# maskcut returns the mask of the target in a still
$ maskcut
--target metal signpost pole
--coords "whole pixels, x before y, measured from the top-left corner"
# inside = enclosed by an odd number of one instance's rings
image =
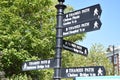
[[[57,10],[57,20],[56,33],[56,52],[55,56],[56,66],[54,69],[54,80],[61,80],[61,71],[60,73],[61,69],[60,71],[61,67],[61,57],[63,42],[63,20],[62,22],[63,19],[64,9],[67,7],[63,4],[64,0],[58,0],[59,2],[59,4],[55,6]]]

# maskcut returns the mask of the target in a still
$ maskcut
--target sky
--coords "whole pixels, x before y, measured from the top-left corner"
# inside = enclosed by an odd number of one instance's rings
[[[102,23],[102,25],[100,29],[100,30],[89,32],[86,34],[86,38],[82,41],[79,42],[80,45],[90,48],[93,44],[98,43],[96,44],[101,44],[106,48],[110,45],[119,46],[120,44],[120,0],[65,0],[64,4],[67,5],[69,5],[73,7],[75,9],[73,10],[78,10],[84,8],[97,4],[100,4],[102,11],[101,17],[100,19]]]

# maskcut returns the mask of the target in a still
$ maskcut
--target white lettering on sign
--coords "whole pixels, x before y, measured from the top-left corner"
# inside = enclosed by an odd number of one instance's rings
[[[50,60],[44,60],[40,62],[42,63],[40,64],[50,64]]]
[[[50,68],[50,65],[37,65],[37,69],[49,68]]]
[[[31,66],[43,64],[50,64],[50,60],[42,60],[44,61],[40,61],[28,62],[28,65]]]
[[[23,64],[25,65],[21,68],[24,70],[32,70],[36,69],[36,66],[27,66],[27,64]]]
[[[67,22],[62,24],[65,26],[66,25],[70,25],[71,23],[72,22]]]
[[[79,32],[79,30],[74,30],[69,32],[70,34],[74,34]]]
[[[81,27],[85,27],[90,26],[90,23],[88,22],[81,24]]]
[[[39,69],[43,69],[44,67],[44,65],[38,65],[37,68]]]
[[[91,73],[88,75],[92,76],[96,76],[96,74],[95,73]]]
[[[74,48],[74,50],[75,52],[83,54],[84,53],[80,50]]]
[[[69,32],[63,32],[63,35],[69,35]]]
[[[85,77],[92,76],[96,76],[96,74],[94,73],[80,73],[80,75],[79,73],[80,77]]]
[[[67,76],[70,77],[78,77],[78,74],[72,73],[68,73]]]
[[[76,69],[68,69],[68,72],[83,72],[83,68],[78,68]]]
[[[62,20],[65,21],[63,22],[70,21],[72,20],[72,18],[67,18]]]
[[[72,20],[73,25],[75,23],[77,23],[77,20]]]
[[[84,32],[85,30],[85,28],[81,29],[80,28],[80,32]]]
[[[84,71],[87,72],[94,72],[94,68],[85,68]]]
[[[86,27],[90,26],[90,22],[85,22],[85,23],[73,26],[72,26],[64,29],[67,31],[72,31],[69,33],[73,33],[76,32],[75,28],[76,29],[79,29],[80,27],[80,32],[81,32],[85,31],[85,27]],[[70,24],[71,24],[71,23],[70,22]],[[78,32],[79,31],[77,31],[77,32]]]
[[[81,18],[80,17],[79,14],[78,16],[74,16],[71,18],[67,18],[63,19],[63,26],[70,25],[76,23],[77,23],[77,19]]]
[[[50,68],[50,65],[45,65],[45,68]]]
[[[63,26],[65,26],[77,23],[78,21],[76,20],[80,18],[79,14],[78,16],[74,16],[70,18],[67,18],[63,19]]]
[[[31,66],[34,65],[39,65],[40,63],[40,61],[35,61],[37,62],[29,62],[30,67]]]
[[[68,28],[64,29],[67,31],[68,31]]]
[[[71,44],[72,46],[72,47],[76,48],[76,45],[75,44]]]
[[[90,8],[89,8],[82,10],[82,14],[85,13],[90,12]]]
[[[90,75],[86,73],[80,73],[80,76],[83,77],[88,77]]]
[[[36,69],[36,66],[29,66],[25,68],[28,70],[35,69]]]
[[[85,28],[81,29],[71,31],[63,32],[63,34],[64,36],[74,34],[81,32],[84,32],[85,30]]]
[[[80,18],[79,14],[78,16],[73,16],[72,19],[79,19]]]
[[[81,14],[81,11],[77,11],[73,13],[70,13],[68,14],[69,16],[70,17]]]
[[[77,46],[76,48],[82,50],[82,47],[81,46]]]
[[[67,29],[71,30],[75,29],[80,28],[80,25],[77,25],[75,26],[70,27]]]

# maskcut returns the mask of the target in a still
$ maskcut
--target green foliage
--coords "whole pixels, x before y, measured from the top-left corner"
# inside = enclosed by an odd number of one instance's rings
[[[1,60],[3,67],[2,65],[2,69],[6,72],[6,76],[11,76],[14,74],[16,75],[21,73],[21,75],[25,73],[33,77],[37,75],[41,75],[37,77],[43,80],[45,80],[50,79],[49,76],[51,76],[52,78],[53,71],[49,70],[41,71],[33,71],[23,72],[21,71],[22,63],[25,61],[37,60],[44,59],[53,58],[55,51],[54,53],[55,45],[55,40],[56,30],[55,32],[56,26],[56,11],[55,7],[56,1],[50,0],[0,0],[0,51],[4,52],[3,53],[2,60]],[[85,35],[83,34],[78,34],[78,35],[64,38],[67,39],[68,39],[72,41],[81,40],[83,39]],[[69,8],[66,12],[67,12],[73,8]],[[66,54],[62,55],[64,56],[68,55]],[[64,61],[63,62],[65,65]]]
[[[36,60],[44,59],[53,57],[54,52],[55,40],[55,21],[56,15],[53,1],[51,0],[11,0],[5,1],[7,0],[0,0],[0,51],[2,51],[4,53],[1,60],[3,67],[2,67],[6,73],[7,76],[12,76],[10,75],[16,74],[23,73],[21,70],[22,63],[25,61]],[[31,74],[32,76],[32,72],[26,72],[27,74]]]
[[[26,75],[26,74],[23,75],[21,74],[17,75],[11,75],[13,76],[7,79],[8,80],[32,80],[32,78],[31,77]]]
[[[106,70],[106,75],[111,75],[113,70],[111,69],[113,69],[112,66],[111,62],[109,60],[106,56],[105,52],[106,52],[104,47],[100,44],[95,44],[91,47],[90,52],[90,54],[88,59],[90,60],[90,64],[92,61],[93,64],[92,65],[98,66],[96,65],[100,66],[104,66]]]

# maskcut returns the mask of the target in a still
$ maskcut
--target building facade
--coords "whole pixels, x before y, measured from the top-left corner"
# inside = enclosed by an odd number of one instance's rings
[[[114,75],[120,75],[120,46],[115,47],[113,44],[112,46],[110,46],[108,47],[107,56],[109,60],[113,63],[113,69]]]

